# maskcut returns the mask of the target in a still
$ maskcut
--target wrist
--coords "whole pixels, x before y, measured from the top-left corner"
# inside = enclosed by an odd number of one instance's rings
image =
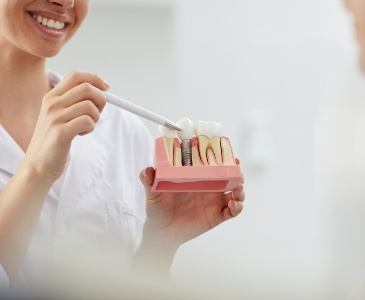
[[[163,277],[167,276],[174,259],[176,253],[178,249],[178,245],[165,238],[161,233],[150,228],[147,223],[144,227],[143,238],[134,260],[134,267],[135,271],[145,273],[142,275],[154,275],[158,274]]]
[[[41,189],[49,190],[50,188],[53,184],[55,180],[49,176],[48,176],[32,165],[26,160],[24,160],[22,164],[20,166],[17,172],[18,175],[22,177],[25,182],[35,184]]]

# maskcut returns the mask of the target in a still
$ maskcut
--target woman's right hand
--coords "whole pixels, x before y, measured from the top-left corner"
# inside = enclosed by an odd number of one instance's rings
[[[108,84],[96,74],[74,72],[62,81],[48,93],[44,96],[37,123],[25,157],[25,165],[30,168],[32,172],[52,183],[63,173],[69,153],[71,144],[74,138],[79,135],[84,135],[93,131],[102,111],[105,107],[106,101],[105,91],[109,88]]]

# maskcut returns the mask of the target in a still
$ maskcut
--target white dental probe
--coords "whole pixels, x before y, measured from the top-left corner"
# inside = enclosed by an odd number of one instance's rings
[[[166,127],[177,131],[181,131],[181,128],[176,124],[173,122],[157,114],[146,109],[127,100],[121,98],[111,93],[107,92],[104,94],[106,94],[107,102],[130,112],[134,114],[149,120],[153,122]]]

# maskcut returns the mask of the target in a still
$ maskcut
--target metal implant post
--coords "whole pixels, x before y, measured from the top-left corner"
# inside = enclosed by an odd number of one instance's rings
[[[177,126],[181,127],[181,131],[177,132],[178,135],[181,141],[181,150],[182,162],[182,166],[192,166],[192,153],[191,146],[192,140],[194,136],[194,123],[189,118],[185,118],[177,122]]]
[[[182,165],[185,166],[192,166],[192,157],[191,144],[191,140],[189,139],[185,140],[182,140]]]

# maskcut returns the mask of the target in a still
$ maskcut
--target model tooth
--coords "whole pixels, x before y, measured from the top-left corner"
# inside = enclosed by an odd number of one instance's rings
[[[175,131],[164,126],[160,125],[159,128],[159,129],[161,136],[163,136],[167,138],[174,138],[176,137],[176,133]]]
[[[224,137],[221,138],[221,143],[223,160],[223,164],[226,165],[236,165],[236,163],[231,145],[230,141],[228,138]]]
[[[188,140],[193,138],[194,136],[194,123],[188,118],[184,118],[177,122],[178,128],[179,126],[182,130],[178,132],[178,135],[181,140]]]
[[[194,126],[194,128],[196,136],[204,136],[209,137],[210,135],[209,122],[199,121],[197,121]]]
[[[159,126],[159,130],[161,134],[164,138],[165,142],[165,147],[168,158],[169,161],[172,166],[174,163],[173,152],[174,154],[174,141],[176,137],[176,132],[164,126]]]
[[[216,164],[221,165],[223,164],[222,152],[221,147],[220,137],[222,136],[222,124],[215,122],[209,122],[199,121],[195,123],[195,132],[198,137],[199,143],[200,154],[203,161],[205,165],[209,165],[208,155],[207,154],[209,149],[212,149],[215,159]]]
[[[174,161],[173,165],[177,167],[182,167],[182,154],[181,145],[178,139],[175,139],[174,142],[174,149],[173,153]]]
[[[192,160],[193,166],[203,166],[203,163],[200,156],[199,147],[199,143],[197,138],[195,136],[192,140]]]
[[[215,156],[213,151],[212,148],[208,148],[207,151],[207,155],[208,165],[211,166],[217,166],[217,164]]]
[[[192,158],[191,145],[191,141],[194,136],[194,124],[189,118],[185,118],[177,122],[177,125],[182,129],[178,133],[179,138],[182,140],[182,145],[181,149],[182,153],[182,165],[185,166],[192,166]]]
[[[217,122],[211,122],[209,125],[211,128],[210,145],[213,150],[216,160],[216,161],[218,165],[222,165],[223,163],[222,152],[221,145],[221,141],[220,139],[223,134],[222,133],[222,124],[221,124]]]

